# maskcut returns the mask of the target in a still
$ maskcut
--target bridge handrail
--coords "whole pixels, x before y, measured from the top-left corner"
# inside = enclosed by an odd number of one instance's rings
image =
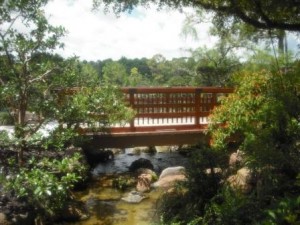
[[[234,89],[233,88],[223,87],[123,87],[121,88],[122,92],[127,93],[133,92],[136,93],[174,93],[172,92],[178,93],[176,92],[183,93],[193,93],[197,92],[210,93],[232,93]]]
[[[160,130],[194,130],[205,129],[209,121],[207,119],[213,108],[219,105],[221,96],[227,95],[233,92],[234,88],[214,87],[124,87],[120,89],[125,94],[125,99],[128,103],[129,107],[133,108],[136,112],[135,118],[127,124],[117,124],[109,128],[111,133],[144,132]],[[81,89],[74,87],[75,88],[53,90],[63,95],[71,95]]]
[[[130,123],[129,127],[112,128],[113,132],[135,132],[152,131],[156,129],[173,129],[177,130],[192,129],[201,129],[208,125],[207,118],[215,106],[219,105],[219,97],[233,92],[233,88],[209,87],[131,87],[121,88],[122,92],[126,95],[126,99],[131,107],[136,111],[136,116]],[[181,122],[177,123],[179,119]]]

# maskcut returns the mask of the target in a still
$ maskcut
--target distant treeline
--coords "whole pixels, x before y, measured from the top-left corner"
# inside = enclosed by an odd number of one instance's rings
[[[149,59],[145,58],[130,59],[123,57],[118,60],[114,60],[110,59],[94,61],[84,61],[84,63],[92,66],[97,72],[102,81],[121,86],[190,86],[194,85],[211,86],[223,86],[227,84],[231,73],[238,69],[239,63],[237,59],[227,59],[220,57],[223,61],[217,64],[214,64],[210,61],[204,58],[205,57],[199,59],[192,57],[175,58],[168,60],[161,55],[156,55]]]

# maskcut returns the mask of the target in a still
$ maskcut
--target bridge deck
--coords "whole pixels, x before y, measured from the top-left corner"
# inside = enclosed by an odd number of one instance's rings
[[[94,133],[86,134],[92,137],[91,142],[90,142],[93,146],[97,146],[101,148],[124,148],[140,146],[154,146],[175,145],[194,144],[205,143],[209,141],[204,131],[206,130],[183,130],[179,131],[169,130],[158,130],[154,132],[136,132],[114,133]]]

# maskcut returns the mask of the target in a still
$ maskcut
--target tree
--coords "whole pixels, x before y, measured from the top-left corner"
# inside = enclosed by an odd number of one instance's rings
[[[148,78],[150,74],[151,73],[149,68],[147,64],[147,60],[146,58],[138,59],[137,58],[133,59],[129,59],[125,57],[121,57],[117,62],[118,62],[126,67],[126,70],[127,74],[130,74],[131,69],[135,67],[136,68],[137,68],[140,73],[143,74],[144,77]]]
[[[187,58],[183,57],[181,58],[173,59],[169,61],[167,61],[167,65],[169,69],[167,75],[167,81],[166,81],[169,86],[182,86],[195,85],[194,80],[192,79],[195,75],[195,67],[196,63],[194,59],[192,58]]]
[[[0,13],[2,20],[1,19],[0,42],[1,68],[0,77],[1,86],[0,91],[0,97],[1,105],[8,109],[15,119],[15,134],[18,139],[19,153],[19,163],[22,163],[23,155],[28,139],[41,127],[45,120],[43,117],[41,110],[45,108],[49,101],[49,86],[47,80],[52,76],[60,71],[52,56],[44,53],[52,52],[56,47],[62,46],[58,39],[63,36],[65,31],[62,27],[55,27],[49,24],[41,8],[48,2],[44,0],[37,1],[3,1]],[[26,112],[33,110],[32,105],[40,105],[40,110],[36,111],[39,118],[39,122],[28,129],[28,122],[26,118]]]
[[[161,216],[164,224],[199,224],[203,225],[260,224],[297,224],[299,220],[299,203],[300,155],[298,144],[300,135],[299,116],[300,105],[298,88],[299,84],[299,62],[295,62],[289,71],[284,75],[276,70],[272,71],[272,66],[266,67],[262,71],[260,66],[257,71],[241,71],[235,74],[235,92],[221,98],[221,104],[214,109],[210,118],[209,131],[212,146],[200,145],[194,153],[187,169],[188,179],[185,184],[177,185],[173,192],[164,194],[159,202]],[[246,194],[242,188],[234,187],[229,180],[241,168],[247,168],[251,173],[251,190]],[[242,161],[234,167],[228,165],[229,154],[238,149],[243,154]],[[221,172],[215,172],[215,168],[220,168]]]
[[[103,0],[103,2],[107,10],[112,5],[114,12],[119,13],[125,11],[131,11],[136,5],[141,4],[146,5],[150,2],[156,4],[160,7],[165,6],[170,6],[175,8],[179,8],[185,6],[192,6],[196,8],[201,8],[214,13],[214,17],[226,17],[241,21],[261,29],[276,29],[292,31],[300,31],[300,4],[298,1],[290,0],[280,1],[282,0],[243,0],[239,1],[235,0],[213,0],[209,1],[205,0],[193,1],[188,1],[184,0],[178,1],[169,0],[133,1],[123,1]],[[102,0],[94,0],[94,7],[98,8],[102,1]]]
[[[193,13],[187,14],[184,26],[182,31],[185,36],[190,35],[197,39],[198,37],[196,27],[200,25],[204,22],[211,21],[213,26],[211,27],[209,32],[211,35],[219,37],[223,42],[225,41],[233,47],[243,49],[251,50],[255,49],[254,45],[256,45],[260,42],[263,42],[267,47],[271,46],[274,47],[274,42],[276,42],[278,49],[280,54],[287,54],[287,32],[283,30],[274,29],[272,30],[260,29],[253,26],[249,24],[244,23],[238,20],[233,20],[225,16],[212,18],[212,14],[206,14],[204,10],[198,9]]]
[[[0,144],[1,151],[18,151],[17,161],[13,158],[4,158],[6,168],[9,172],[9,179],[1,180],[1,196],[6,189],[13,196],[19,197],[27,201],[38,218],[43,219],[56,215],[58,210],[65,206],[66,201],[70,199],[70,191],[74,184],[84,179],[87,168],[86,164],[82,162],[82,154],[76,152],[74,147],[68,156],[66,153],[71,142],[78,133],[80,123],[87,122],[92,126],[100,122],[104,125],[117,121],[124,120],[129,117],[130,112],[127,108],[120,92],[114,88],[106,87],[99,88],[100,80],[97,73],[88,64],[79,62],[77,58],[65,59],[53,54],[53,50],[63,45],[60,41],[65,32],[64,28],[52,26],[47,20],[41,8],[49,1],[45,0],[8,0],[1,1],[0,12],[0,96],[0,107],[10,113],[15,127],[14,137],[9,137],[4,132],[0,132]],[[52,121],[58,121],[61,125],[49,133],[49,136],[43,137],[39,132],[40,128]],[[34,154],[36,149],[38,149],[39,154]],[[29,113],[34,121],[28,118]]]
[[[152,75],[150,79],[151,84],[155,86],[160,86],[167,85],[167,81],[169,78],[171,74],[171,68],[169,63],[166,58],[162,55],[161,54],[157,54],[147,61],[148,67],[149,67],[151,71],[151,75]]]
[[[106,64],[113,61],[112,59],[107,59],[102,61],[100,60],[95,61],[97,62],[92,61],[88,63],[97,71],[98,75],[102,81],[103,77],[103,68],[105,65]]]
[[[142,75],[141,75],[136,67],[133,67],[130,72],[129,79],[128,77],[128,82],[129,86],[134,87],[140,85],[142,81]]]
[[[299,62],[295,62],[290,71],[283,75],[278,70],[271,72],[270,69],[260,70],[254,72],[244,71],[235,76],[236,88],[235,92],[222,100],[222,104],[213,111],[211,118],[213,122],[209,125],[212,136],[213,149],[223,152],[229,152],[228,143],[234,137],[236,148],[244,153],[242,166],[249,168],[255,177],[251,194],[245,195],[240,195],[235,192],[225,192],[211,201],[207,210],[206,221],[202,224],[233,224],[258,224],[297,224],[299,220],[299,199],[299,181],[300,165],[298,144],[300,131],[299,120],[299,109],[300,105],[298,88],[299,82]],[[250,210],[250,212],[239,214],[242,210]],[[257,206],[256,210],[251,209],[251,205]],[[248,219],[245,215],[251,215]],[[225,124],[220,127],[220,123]]]
[[[198,85],[211,86],[225,86],[229,84],[231,76],[234,72],[238,70],[241,64],[238,59],[233,52],[234,48],[228,46],[222,42],[221,42],[215,46],[217,47],[211,49],[203,48],[199,48],[193,51],[192,54],[197,63],[195,67],[196,72],[195,81]]]
[[[96,114],[105,114],[105,109],[111,113],[108,114],[114,116],[112,112],[116,107],[110,103],[106,102],[105,98],[115,101],[119,101],[116,111],[120,119],[124,119],[127,115],[126,113],[127,109],[119,95],[114,93],[115,89],[103,88],[103,94],[97,87],[100,83],[98,75],[89,65],[81,63],[75,58],[64,60],[59,56],[53,55],[53,51],[58,47],[62,46],[60,39],[64,34],[65,30],[61,27],[56,27],[49,24],[41,8],[49,1],[43,0],[32,0],[27,1],[19,0],[10,0],[4,2],[0,11],[1,16],[0,43],[0,64],[1,68],[0,75],[0,105],[8,111],[14,119],[15,131],[15,140],[13,144],[18,150],[18,159],[19,165],[22,165],[24,152],[29,149],[30,144],[42,126],[53,120],[68,123],[70,128],[75,128],[79,122],[85,121],[96,123],[95,118],[89,117],[92,112]],[[79,87],[78,91],[73,96],[69,96],[68,108],[62,106],[59,101],[59,93],[52,90],[58,89],[69,89],[73,87]],[[34,123],[28,119],[28,113],[34,117]],[[124,117],[120,116],[124,111]]]
[[[128,84],[128,74],[127,74],[125,66],[117,62],[113,62],[106,63],[102,70],[103,74],[103,82],[107,84],[115,85],[120,86],[127,86]]]

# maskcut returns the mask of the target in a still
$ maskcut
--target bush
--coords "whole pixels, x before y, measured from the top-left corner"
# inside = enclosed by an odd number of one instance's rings
[[[294,71],[286,74],[276,73],[265,71],[251,73],[247,72],[243,72],[235,77],[237,84],[235,93],[223,100],[222,105],[215,110],[211,118],[213,123],[210,127],[213,140],[213,148],[219,150],[228,151],[227,141],[234,136],[239,136],[239,149],[245,153],[246,163],[245,165],[255,171],[257,176],[254,190],[249,196],[242,196],[241,198],[235,194],[228,195],[228,191],[220,194],[222,200],[222,204],[217,204],[214,200],[207,209],[205,219],[209,221],[212,219],[212,224],[261,224],[265,216],[261,212],[268,209],[273,204],[286,196],[299,196],[299,191],[295,186],[296,177],[299,172],[300,166],[300,152],[298,146],[300,131],[300,102],[298,86],[300,84],[296,66]],[[245,209],[249,217],[240,215]],[[292,224],[290,223],[278,222],[277,224]],[[218,126],[221,122],[225,126]]]
[[[300,196],[296,197],[298,198],[293,198],[287,197],[280,200],[270,209],[267,210],[267,216],[265,220],[264,220],[262,224],[265,225],[274,225],[281,224],[296,225],[300,224]]]
[[[208,147],[201,146],[193,154],[187,171],[188,181],[176,186],[176,188],[169,193],[165,193],[159,202],[159,211],[163,212],[162,215],[163,222],[168,223],[179,223],[185,224],[189,223],[193,224],[192,221],[199,221],[198,217],[201,217],[204,213],[206,205],[218,192],[221,186],[222,173],[214,173],[214,168],[224,168],[225,162],[225,155],[220,152],[213,151]]]
[[[81,155],[75,153],[73,156],[60,159],[54,159],[44,158],[38,161],[34,159],[30,160],[28,167],[20,168],[15,175],[11,175],[9,179],[3,183],[6,190],[15,194],[18,198],[25,199],[31,207],[32,206],[35,210],[35,214],[42,218],[50,218],[63,208],[67,200],[70,200],[70,191],[76,183],[82,180],[86,169],[80,162]]]
[[[261,206],[255,197],[246,196],[234,190],[227,186],[224,186],[216,196],[207,204],[203,217],[202,224],[209,225],[239,225],[254,224],[261,219],[262,215]]]

